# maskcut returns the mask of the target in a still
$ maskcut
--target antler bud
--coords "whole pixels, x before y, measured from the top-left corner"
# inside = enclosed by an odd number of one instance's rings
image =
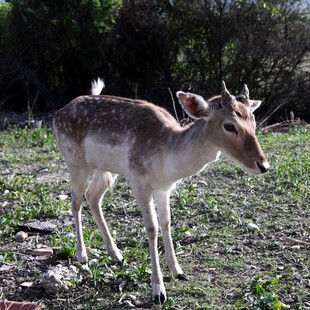
[[[223,105],[227,105],[227,103],[231,102],[233,98],[229,92],[226,87],[226,85],[224,81],[222,81],[222,87],[221,102]]]
[[[246,84],[245,83],[241,92],[241,94],[245,95],[245,97],[249,99],[249,90]]]

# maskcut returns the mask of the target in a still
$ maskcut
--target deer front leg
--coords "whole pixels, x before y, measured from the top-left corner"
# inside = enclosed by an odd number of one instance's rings
[[[171,222],[170,205],[169,201],[170,195],[170,191],[156,191],[154,194],[157,206],[158,216],[163,236],[165,248],[165,254],[167,263],[169,268],[175,277],[181,280],[188,280],[187,276],[183,272],[178,262],[176,257],[171,235]]]
[[[151,191],[147,192],[145,190],[135,189],[134,191],[135,197],[141,209],[148,238],[149,243],[149,247],[151,259],[152,273],[151,279],[154,302],[157,304],[161,304],[167,299],[166,294],[162,273],[160,268],[158,250],[157,246],[158,234],[158,222],[157,218],[154,204]]]

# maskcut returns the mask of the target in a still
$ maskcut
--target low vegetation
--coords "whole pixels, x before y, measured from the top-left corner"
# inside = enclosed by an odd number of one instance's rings
[[[173,279],[164,263],[163,242],[159,242],[164,274],[169,298],[162,308],[169,309],[310,309],[310,271],[309,252],[310,246],[309,203],[310,165],[309,160],[310,142],[310,129],[302,127],[290,129],[285,133],[270,132],[259,134],[259,139],[271,165],[271,171],[264,177],[253,177],[226,160],[220,160],[198,175],[183,181],[172,194],[172,233],[179,262],[190,279],[188,283]],[[70,186],[64,163],[56,148],[50,128],[34,129],[20,129],[12,128],[0,134],[0,299],[27,300],[39,303],[42,309],[125,309],[135,307],[142,309],[159,309],[151,301],[150,274],[150,260],[146,235],[139,209],[125,180],[121,178],[104,200],[103,209],[115,239],[124,256],[124,260],[121,266],[113,264],[105,251],[102,239],[94,223],[89,208],[83,208],[84,234],[90,256],[89,271],[82,282],[73,283],[73,289],[53,295],[46,293],[41,284],[42,275],[50,265],[74,265],[81,269],[75,258],[74,226],[70,209]],[[55,221],[57,227],[52,233],[32,232],[22,243],[15,240],[15,233],[20,230],[19,225],[31,222]],[[40,244],[54,248],[54,256],[40,259],[30,255],[31,250]],[[250,230],[246,227],[250,223],[256,224],[259,229]],[[28,287],[21,286],[25,282],[31,282]]]

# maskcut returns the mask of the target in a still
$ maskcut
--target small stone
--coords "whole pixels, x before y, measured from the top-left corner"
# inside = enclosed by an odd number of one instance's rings
[[[190,231],[186,231],[184,234],[184,236],[188,238],[191,237],[191,232]]]
[[[49,256],[53,255],[53,249],[49,247],[43,247],[41,248],[37,248],[32,250],[31,253],[32,256]]]
[[[45,174],[49,172],[49,169],[47,168],[42,168],[44,169],[40,169],[38,172],[41,174]]]
[[[285,298],[284,301],[284,303],[289,304],[291,304],[295,302],[296,301],[292,298]]]
[[[91,259],[88,264],[89,264],[89,266],[99,265],[97,264],[99,263],[98,259],[94,258],[95,259]]]
[[[33,284],[33,282],[24,282],[20,284],[21,287],[28,288],[32,286]]]
[[[295,250],[298,250],[302,247],[299,245],[295,245],[291,247],[291,248]]]
[[[58,199],[63,201],[67,199],[68,197],[68,195],[62,194],[57,196]]]
[[[78,270],[74,265],[70,265],[68,269],[73,273],[76,274],[78,274]]]
[[[66,234],[66,237],[69,239],[75,239],[75,234],[71,232],[70,232]]]
[[[6,265],[4,264],[0,266],[0,272],[6,272],[12,269],[13,268],[9,265]]]
[[[18,231],[20,232],[17,232],[15,236],[15,240],[18,242],[23,242],[27,239],[28,235],[27,233],[23,231]]]
[[[252,223],[248,223],[247,226],[248,229],[252,231],[259,231],[259,228],[256,224]]]

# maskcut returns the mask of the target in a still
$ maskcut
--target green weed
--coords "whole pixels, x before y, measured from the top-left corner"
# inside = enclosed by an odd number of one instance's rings
[[[258,276],[243,290],[241,299],[234,304],[238,307],[236,308],[245,307],[249,307],[254,310],[256,309],[267,310],[277,310],[282,309],[284,305],[279,299],[279,297],[276,292],[276,286],[279,282],[279,278],[277,277],[272,278],[268,279],[263,279],[259,276]]]

